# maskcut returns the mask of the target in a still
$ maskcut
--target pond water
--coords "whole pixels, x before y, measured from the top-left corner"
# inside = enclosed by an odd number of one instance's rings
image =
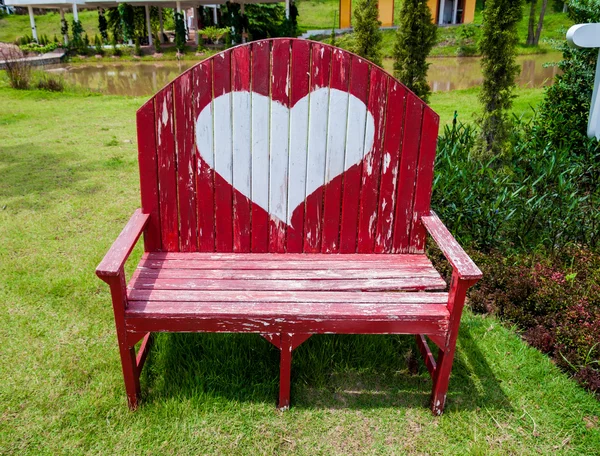
[[[152,95],[182,72],[197,63],[192,61],[175,62],[175,61],[161,62],[107,63],[69,65],[65,64],[49,66],[46,70],[62,74],[67,82],[82,87],[109,94],[136,96],[145,96]],[[481,72],[479,58],[435,58],[430,60],[431,64],[428,75],[430,83],[434,92],[464,89],[481,85],[483,78]],[[545,66],[546,63],[559,61],[561,57],[560,52],[529,56],[521,56],[516,60],[521,68],[519,79],[520,86],[539,87],[551,84],[554,76],[559,71],[556,66]],[[391,59],[384,63],[384,67],[389,71],[393,68]]]

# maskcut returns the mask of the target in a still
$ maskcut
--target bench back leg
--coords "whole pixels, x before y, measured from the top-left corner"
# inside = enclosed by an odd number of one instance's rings
[[[288,333],[281,333],[280,352],[280,388],[278,406],[278,410],[288,410],[290,403],[291,377],[291,365],[293,348],[292,343],[293,335]]]

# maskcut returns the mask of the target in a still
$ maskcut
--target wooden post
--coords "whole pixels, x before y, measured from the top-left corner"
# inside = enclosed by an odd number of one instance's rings
[[[160,30],[159,39],[160,43],[164,43],[164,32],[163,13],[163,8],[161,7],[159,7],[159,26]]]
[[[147,3],[145,6],[145,11],[147,30],[148,36],[149,46],[153,46],[153,41],[151,24],[150,17],[150,7]]]
[[[445,0],[439,0],[439,14],[438,23],[439,25],[443,25],[444,22],[443,21],[444,12]]]
[[[198,18],[197,7],[195,6],[191,9],[193,9],[192,23],[192,27],[195,33],[195,44],[198,45],[199,41]]]
[[[567,40],[571,46],[579,48],[600,48],[600,23],[591,23],[589,24],[580,24],[572,26],[567,33]],[[600,53],[597,62],[594,86],[592,97],[587,131],[588,137],[600,140]]]
[[[457,14],[458,4],[458,0],[453,0],[453,11],[452,20],[452,24],[456,24],[457,22]]]
[[[79,21],[78,14],[78,10],[77,5],[78,4],[74,3],[72,4],[73,16],[74,21]]]
[[[290,1],[292,0],[286,0],[285,3],[285,13],[286,19],[289,19],[290,17]]]
[[[351,0],[340,0],[339,5],[339,28],[349,28],[351,25]]]
[[[34,15],[32,6],[28,6],[28,9],[32,34],[34,41],[38,42],[37,32],[36,27]]]

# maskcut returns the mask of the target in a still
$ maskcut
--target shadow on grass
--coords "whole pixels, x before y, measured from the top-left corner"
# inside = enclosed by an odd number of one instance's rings
[[[13,146],[0,147],[0,166],[2,178],[0,182],[0,202],[11,200],[10,207],[17,209],[33,209],[40,210],[53,206],[55,202],[52,195],[54,190],[62,190],[85,178],[82,171],[76,166],[71,166],[64,154],[56,154],[43,150],[39,143],[26,143]]]
[[[296,408],[368,408],[389,407],[412,408],[428,407],[432,381],[423,364],[412,336],[318,335],[312,337],[294,352],[292,378],[292,406]],[[143,403],[160,402],[167,398],[178,397],[200,403],[207,399],[243,402],[263,402],[275,405],[278,392],[279,352],[265,340],[255,334],[160,334],[156,337],[142,376]],[[446,412],[451,414],[453,410],[473,410],[484,407],[491,409],[511,409],[510,404],[486,360],[468,324],[461,327],[458,352],[451,379]]]

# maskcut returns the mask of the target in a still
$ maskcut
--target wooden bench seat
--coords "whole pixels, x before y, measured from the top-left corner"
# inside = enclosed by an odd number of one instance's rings
[[[242,332],[259,334],[280,350],[279,409],[290,407],[292,351],[314,334],[413,334],[432,379],[431,410],[437,415],[443,413],[466,291],[482,277],[480,271],[430,208],[439,116],[397,80],[363,58],[323,43],[288,38],[256,41],[223,51],[190,68],[152,97],[136,112],[141,204],[97,268],[96,274],[110,286],[123,373],[130,409],[136,409],[140,395],[140,375],[154,332]],[[453,267],[449,288],[424,253],[428,233]],[[130,280],[126,281],[124,264],[143,233],[144,255]],[[427,343],[434,343],[439,349],[435,360]]]
[[[449,324],[448,293],[413,292],[417,290],[443,290],[447,285],[425,255],[350,255],[292,254],[288,255],[268,254],[146,253],[129,283],[127,295],[129,305],[125,312],[126,327],[133,331],[210,331],[270,333],[309,331],[313,333],[428,333],[444,335]]]

